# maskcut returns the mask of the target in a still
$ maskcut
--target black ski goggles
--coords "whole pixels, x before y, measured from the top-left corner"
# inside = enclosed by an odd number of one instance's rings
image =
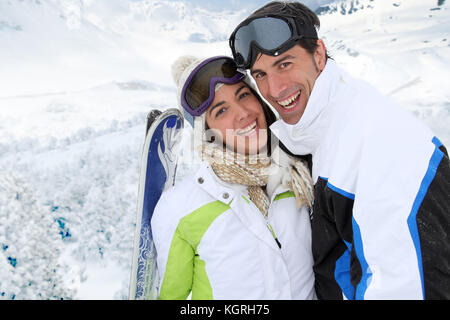
[[[235,61],[239,68],[250,69],[259,53],[267,54],[275,57],[291,48],[302,38],[309,38],[318,39],[315,27],[291,16],[269,15],[253,17],[244,21],[238,25],[231,35],[229,41],[230,46]]]

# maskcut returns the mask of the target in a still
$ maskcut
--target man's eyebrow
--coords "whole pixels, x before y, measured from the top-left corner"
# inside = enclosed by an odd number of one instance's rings
[[[272,64],[272,67],[274,67],[283,62],[286,60],[295,58],[295,57],[289,54],[285,56],[284,56],[277,60]],[[255,69],[250,72],[252,76],[255,74],[260,72],[264,72],[263,70],[259,69]]]
[[[295,57],[289,54],[285,56],[280,58],[281,59],[276,60],[272,65],[272,67],[274,67],[279,64],[285,61],[286,60],[295,58]]]
[[[250,73],[252,76],[257,73],[262,72],[264,72],[260,69],[253,69],[255,70],[251,70]]]

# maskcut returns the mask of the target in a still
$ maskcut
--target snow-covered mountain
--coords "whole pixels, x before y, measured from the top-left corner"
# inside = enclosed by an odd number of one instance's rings
[[[150,79],[159,84],[172,84],[170,76],[165,68],[182,51],[185,44],[193,42],[202,43],[224,41],[234,22],[239,20],[244,14],[243,10],[236,12],[212,13],[199,7],[191,7],[188,2],[178,1],[80,0],[49,0],[45,1],[25,0],[0,1],[0,27],[2,43],[1,58],[1,68],[7,72],[0,75],[0,96],[82,89],[107,82],[131,78]],[[6,74],[15,74],[14,78],[6,77]],[[71,76],[61,76],[65,73]]]
[[[122,299],[126,297],[132,251],[140,154],[144,135],[146,113],[153,108],[165,109],[176,106],[175,88],[171,78],[170,65],[181,54],[194,54],[200,56],[231,54],[226,40],[236,24],[267,1],[255,0],[212,1],[184,0],[0,0],[0,208],[0,299],[57,298],[90,299]],[[314,0],[306,2],[320,13],[321,25],[319,34],[324,40],[330,55],[349,72],[370,82],[414,113],[431,127],[444,144],[450,145],[450,98],[447,81],[450,77],[450,18],[448,1],[398,0],[355,0],[339,1]],[[27,218],[27,211],[33,224],[28,235],[19,230]],[[55,285],[53,292],[45,281],[52,270],[56,270],[50,277]],[[180,178],[188,172],[189,165],[181,163]],[[42,267],[33,271],[37,260]],[[182,143],[187,143],[190,135],[185,135]],[[34,239],[45,239],[39,245]],[[69,274],[65,280],[61,274]]]
[[[337,1],[327,6],[330,10],[321,14],[322,36],[332,56],[351,73],[373,84],[382,92],[389,95],[426,122],[436,133],[447,146],[450,142],[450,96],[447,83],[450,73],[450,37],[449,2],[444,0],[428,1],[412,0],[404,1],[350,0],[348,1]]]
[[[0,53],[0,67],[5,73],[0,74],[0,97],[15,95],[82,89],[107,82],[133,78],[150,79],[159,84],[172,85],[172,79],[166,67],[181,53],[192,51],[202,54],[209,54],[214,46],[216,52],[226,51],[226,41],[234,26],[250,12],[265,3],[265,0],[237,1],[163,0],[6,0],[0,2],[0,27],[2,46]],[[308,0],[314,8],[331,0]],[[14,74],[13,78],[5,75]]]

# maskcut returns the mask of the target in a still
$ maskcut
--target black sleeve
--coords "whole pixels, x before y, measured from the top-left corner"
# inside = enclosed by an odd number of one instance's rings
[[[450,299],[450,240],[449,236],[450,226],[450,163],[447,151],[443,145],[439,149],[443,155],[433,180],[430,185],[418,212],[416,217],[420,240],[422,258],[423,274],[423,280],[425,299]]]
[[[311,222],[312,234],[312,249],[314,260],[315,285],[316,293],[319,299],[336,300],[343,299],[343,294],[348,299],[354,299],[356,286],[359,282],[361,278],[361,268],[355,253],[353,242],[352,217],[354,200],[338,193],[328,187],[326,179],[319,177],[315,187],[315,198]]]

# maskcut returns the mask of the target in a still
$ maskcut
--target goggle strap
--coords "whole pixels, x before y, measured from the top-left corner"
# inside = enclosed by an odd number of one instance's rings
[[[194,119],[192,115],[188,112],[187,111],[185,108],[182,108],[183,110],[184,119],[188,121],[191,125],[193,129],[194,126]]]
[[[297,19],[293,19],[296,27],[297,29],[297,33],[298,33],[302,35],[302,38],[309,38],[318,39],[317,31],[315,27],[312,25],[305,25],[304,21]]]

